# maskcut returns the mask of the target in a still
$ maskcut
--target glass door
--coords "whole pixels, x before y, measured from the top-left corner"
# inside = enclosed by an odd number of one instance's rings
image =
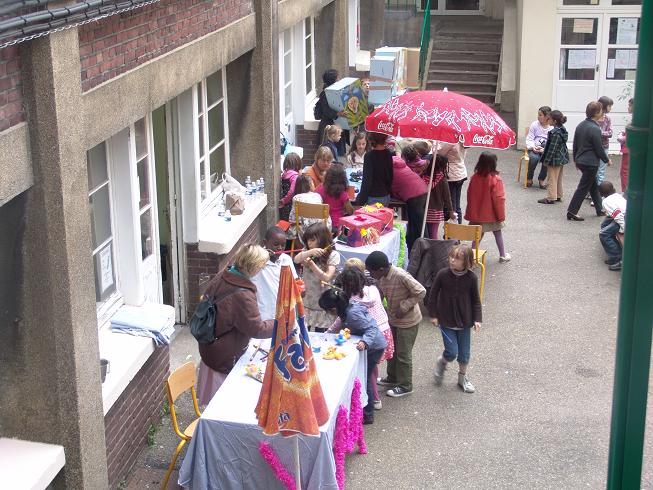
[[[478,15],[484,13],[485,9],[485,0],[431,0],[431,10],[434,14],[445,15]],[[421,10],[424,11],[425,1],[421,0]]]

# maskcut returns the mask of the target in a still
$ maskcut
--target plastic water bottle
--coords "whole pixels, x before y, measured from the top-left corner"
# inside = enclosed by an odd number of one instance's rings
[[[252,183],[251,178],[249,175],[246,178],[245,183],[245,187],[250,187],[248,186]]]
[[[225,221],[230,222],[232,219],[230,210],[226,210],[224,214],[224,217]]]
[[[261,194],[265,194],[264,181],[262,177],[260,180],[260,190]]]

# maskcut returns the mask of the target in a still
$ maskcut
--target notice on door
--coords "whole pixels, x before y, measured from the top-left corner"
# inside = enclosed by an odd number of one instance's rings
[[[594,31],[594,19],[590,18],[591,19],[575,18],[573,25],[573,33],[585,33],[592,34]]]
[[[107,245],[100,253],[100,289],[103,294],[114,282],[113,277],[113,273],[111,251],[111,247]]]
[[[637,69],[637,50],[623,50],[617,49],[615,52],[615,69]]]
[[[637,42],[637,36],[638,18],[619,18],[618,22],[616,40],[616,44],[635,45]]]
[[[595,68],[596,56],[596,50],[592,49],[570,49],[568,52],[568,69],[580,69]]]

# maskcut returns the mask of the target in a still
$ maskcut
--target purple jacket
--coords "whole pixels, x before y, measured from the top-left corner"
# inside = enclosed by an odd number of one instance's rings
[[[397,156],[393,157],[393,177],[391,189],[391,195],[396,198],[404,202],[427,193],[427,186],[420,177],[412,170],[408,167],[404,160]]]

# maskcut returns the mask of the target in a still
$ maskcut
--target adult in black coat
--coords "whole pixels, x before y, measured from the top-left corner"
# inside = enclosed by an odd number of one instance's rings
[[[603,109],[599,102],[593,101],[586,106],[586,119],[576,127],[573,144],[573,155],[576,166],[582,173],[578,186],[569,204],[567,215],[568,220],[581,221],[585,220],[577,215],[585,196],[589,193],[594,203],[596,214],[601,217],[602,210],[600,197],[596,178],[600,160],[609,164],[609,158],[602,145],[600,128],[597,121],[603,116]]]
[[[317,146],[323,145],[324,133],[326,126],[334,124],[336,118],[345,115],[343,111],[337,111],[331,108],[328,104],[325,89],[334,84],[340,78],[336,69],[329,69],[324,72],[322,76],[323,84],[323,89],[320,94],[317,102],[314,108],[314,118],[320,121],[318,128],[316,139]],[[341,156],[346,154],[345,140],[348,140],[348,132],[343,132],[343,136],[340,141],[338,151]]]

